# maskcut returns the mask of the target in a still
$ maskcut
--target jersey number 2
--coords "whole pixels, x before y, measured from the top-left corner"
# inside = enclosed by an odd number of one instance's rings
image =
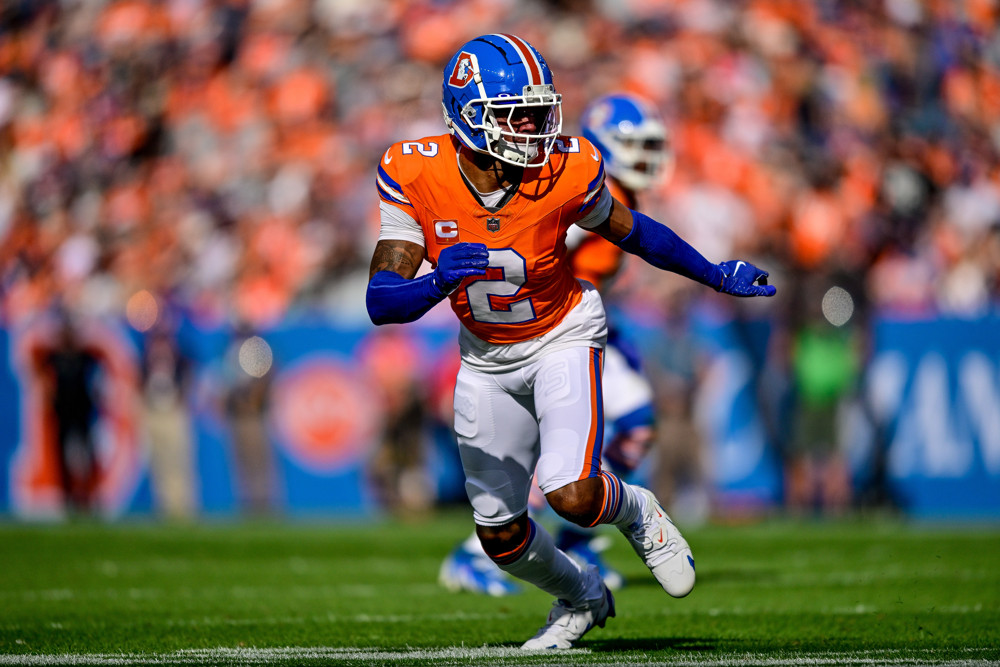
[[[492,298],[498,297],[505,298],[515,297],[526,281],[526,259],[511,248],[489,251],[489,262],[488,269],[501,269],[502,278],[476,280],[465,289],[473,318],[478,322],[504,324],[518,324],[528,322],[536,318],[534,308],[529,297],[509,302],[503,307],[493,307]]]

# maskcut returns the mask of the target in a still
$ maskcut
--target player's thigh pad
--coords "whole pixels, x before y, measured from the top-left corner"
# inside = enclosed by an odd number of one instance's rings
[[[533,364],[535,409],[538,416],[540,433],[540,455],[535,476],[539,487],[546,494],[567,484],[600,474],[600,460],[604,434],[601,371],[603,353],[600,348],[580,347],[569,348],[546,355]]]
[[[526,511],[533,470],[538,454],[538,425],[535,417],[530,389],[526,384],[524,369],[498,374],[481,373],[463,366],[458,373],[454,398],[455,416],[455,431],[466,480],[466,489],[477,525],[498,526],[508,523]]]

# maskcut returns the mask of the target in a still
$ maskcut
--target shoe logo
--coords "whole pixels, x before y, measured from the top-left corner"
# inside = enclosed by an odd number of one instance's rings
[[[663,531],[661,527],[658,543],[662,544],[664,540],[663,537]]]
[[[384,155],[384,163],[388,165],[391,162],[392,158],[389,154],[389,151],[392,149],[387,149],[386,153]]]
[[[687,557],[688,561],[693,569],[695,569],[695,562],[692,556],[688,555]]]

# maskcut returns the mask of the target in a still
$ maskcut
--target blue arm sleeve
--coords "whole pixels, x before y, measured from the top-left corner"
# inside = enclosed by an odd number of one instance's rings
[[[418,319],[446,296],[438,287],[434,280],[434,273],[429,273],[419,278],[409,280],[392,271],[379,271],[373,276],[368,285],[366,297],[366,306],[372,322],[377,325],[392,323],[407,323]]]
[[[701,283],[712,287],[718,291],[721,287],[724,275],[722,269],[708,260],[689,244],[666,226],[641,213],[630,209],[633,219],[632,231],[617,244],[625,251],[638,256],[657,268],[674,272]]]

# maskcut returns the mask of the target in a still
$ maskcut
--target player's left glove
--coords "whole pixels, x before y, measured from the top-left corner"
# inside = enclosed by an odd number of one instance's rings
[[[716,289],[720,292],[736,296],[744,297],[763,296],[770,297],[776,293],[776,288],[767,284],[768,272],[758,268],[750,263],[738,260],[732,260],[718,264],[723,274],[722,281]]]

